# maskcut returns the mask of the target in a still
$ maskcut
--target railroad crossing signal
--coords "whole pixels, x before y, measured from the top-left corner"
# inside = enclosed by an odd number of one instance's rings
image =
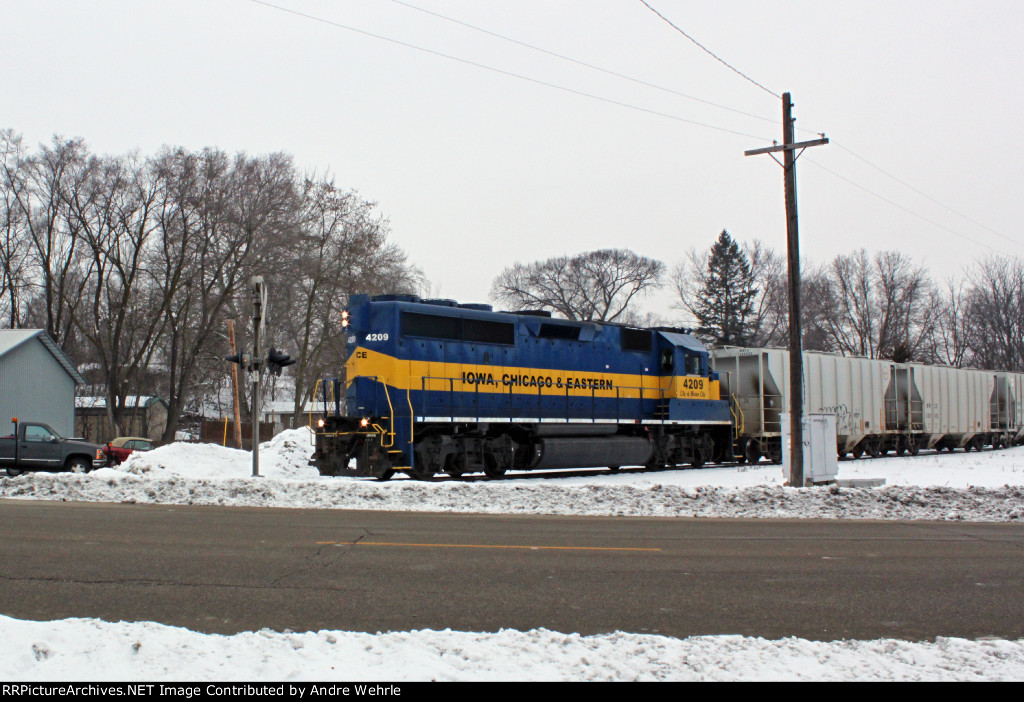
[[[283,368],[294,364],[298,361],[287,354],[272,347],[268,353],[268,371],[276,376],[280,376]]]
[[[238,364],[247,370],[251,370],[251,354],[240,352],[234,355],[228,355],[224,356],[224,359],[232,363]]]

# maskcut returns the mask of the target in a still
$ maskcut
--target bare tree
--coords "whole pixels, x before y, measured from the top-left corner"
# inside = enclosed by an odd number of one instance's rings
[[[280,247],[293,230],[295,206],[294,170],[289,158],[279,154],[256,158],[240,154],[232,160],[220,151],[206,150],[197,154],[180,149],[163,155],[156,166],[166,175],[167,185],[158,206],[160,246],[158,288],[168,302],[162,362],[167,368],[167,394],[169,417],[163,440],[172,441],[183,411],[217,385],[224,372],[223,354],[226,347],[222,337],[226,318],[243,316],[232,307],[252,274],[268,272],[279,257]]]
[[[922,266],[916,266],[900,252],[880,252],[870,259],[865,249],[848,256],[838,256],[826,271],[828,286],[828,306],[834,311],[822,319],[823,329],[835,350],[844,354],[899,360],[916,359],[925,350],[935,324],[939,302],[933,283]]]
[[[622,249],[609,249],[582,253],[571,257],[563,256],[529,264],[518,263],[502,272],[492,284],[491,298],[514,310],[535,309],[546,309],[570,319],[583,320],[614,321],[624,314],[633,300],[646,294],[660,285],[665,268],[663,263]]]
[[[947,284],[936,319],[932,344],[932,352],[935,362],[959,368],[968,364],[970,348],[974,345],[974,333],[969,314],[969,291],[963,282],[956,282],[950,278]]]
[[[339,189],[332,180],[309,177],[304,180],[297,220],[299,224],[294,241],[288,249],[274,278],[274,300],[279,308],[272,316],[275,336],[295,355],[297,362],[289,371],[294,383],[294,417],[298,417],[302,407],[313,398],[318,379],[338,373],[345,356],[346,332],[341,326],[341,315],[350,295],[357,292],[366,294],[415,292],[422,286],[422,274],[408,263],[406,253],[389,241],[388,222],[376,212],[376,204],[360,199],[356,193]]]
[[[21,137],[10,130],[0,130],[0,237],[0,317],[10,328],[19,328],[26,312],[24,299],[27,295],[31,268],[27,219],[24,209],[20,204],[24,196],[20,191],[27,187],[25,174],[26,160]]]
[[[23,222],[27,233],[29,259],[32,270],[22,294],[26,297],[23,323],[41,326],[73,359],[79,356],[72,342],[74,327],[73,320],[81,300],[79,292],[90,273],[89,260],[83,251],[77,229],[77,221],[69,215],[67,202],[84,183],[88,152],[81,139],[66,140],[54,136],[50,146],[42,146],[39,155],[26,157],[18,169],[6,172],[9,202]]]
[[[87,342],[104,387],[108,420],[115,436],[122,433],[127,396],[138,395],[142,376],[156,350],[156,345],[164,325],[166,302],[158,295],[146,266],[157,223],[152,216],[160,184],[136,158],[104,157],[88,159],[83,186],[68,194],[69,216],[76,221],[76,229],[91,258],[90,272],[81,291],[83,303],[73,320],[82,338]]]
[[[1005,259],[992,257],[976,264],[968,274],[970,288],[966,302],[970,328],[972,363],[978,367],[995,370],[1024,371],[1024,259]]]

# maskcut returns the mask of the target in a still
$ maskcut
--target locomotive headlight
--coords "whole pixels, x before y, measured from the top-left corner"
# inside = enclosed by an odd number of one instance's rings
[[[362,418],[360,422],[360,427],[364,427],[368,426],[369,422],[369,420],[365,418]]]
[[[317,424],[319,428],[323,428],[325,425],[325,421],[323,418],[319,418]]]
[[[349,313],[347,310],[343,310],[341,320],[341,325],[343,329],[347,328],[349,324]]]

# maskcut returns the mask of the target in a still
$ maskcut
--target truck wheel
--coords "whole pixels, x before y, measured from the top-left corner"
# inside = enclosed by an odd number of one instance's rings
[[[71,472],[76,473],[88,473],[91,469],[91,465],[85,459],[79,458],[73,458],[68,461],[66,468]]]

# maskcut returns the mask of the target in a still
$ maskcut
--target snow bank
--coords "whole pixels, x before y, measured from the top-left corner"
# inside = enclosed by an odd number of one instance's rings
[[[898,680],[975,681],[1024,679],[1024,641],[972,641],[950,637],[917,643],[895,640],[816,642],[791,637],[776,641],[740,636],[706,636],[684,639],[617,632],[593,637],[542,630],[479,633],[428,630],[371,634],[335,631],[281,633],[265,630],[228,636],[208,635],[154,623],[110,623],[94,619],[71,619],[49,622],[22,621],[0,616],[5,654],[0,660],[0,678],[5,680],[238,681],[591,681]]]
[[[122,466],[86,474],[40,473],[0,479],[0,498],[342,509],[474,512],[513,514],[559,514],[723,518],[777,518],[1008,521],[1024,519],[1024,448],[977,453],[842,462],[840,477],[884,477],[888,484],[878,488],[819,487],[798,489],[783,487],[780,467],[765,465],[654,472],[626,471],[614,475],[600,471],[586,477],[534,477],[496,481],[448,481],[422,482],[399,478],[385,483],[370,480],[322,477],[307,463],[313,449],[309,429],[289,430],[260,446],[260,477],[251,476],[251,453],[213,445],[176,443],[149,452],[133,454]]]

